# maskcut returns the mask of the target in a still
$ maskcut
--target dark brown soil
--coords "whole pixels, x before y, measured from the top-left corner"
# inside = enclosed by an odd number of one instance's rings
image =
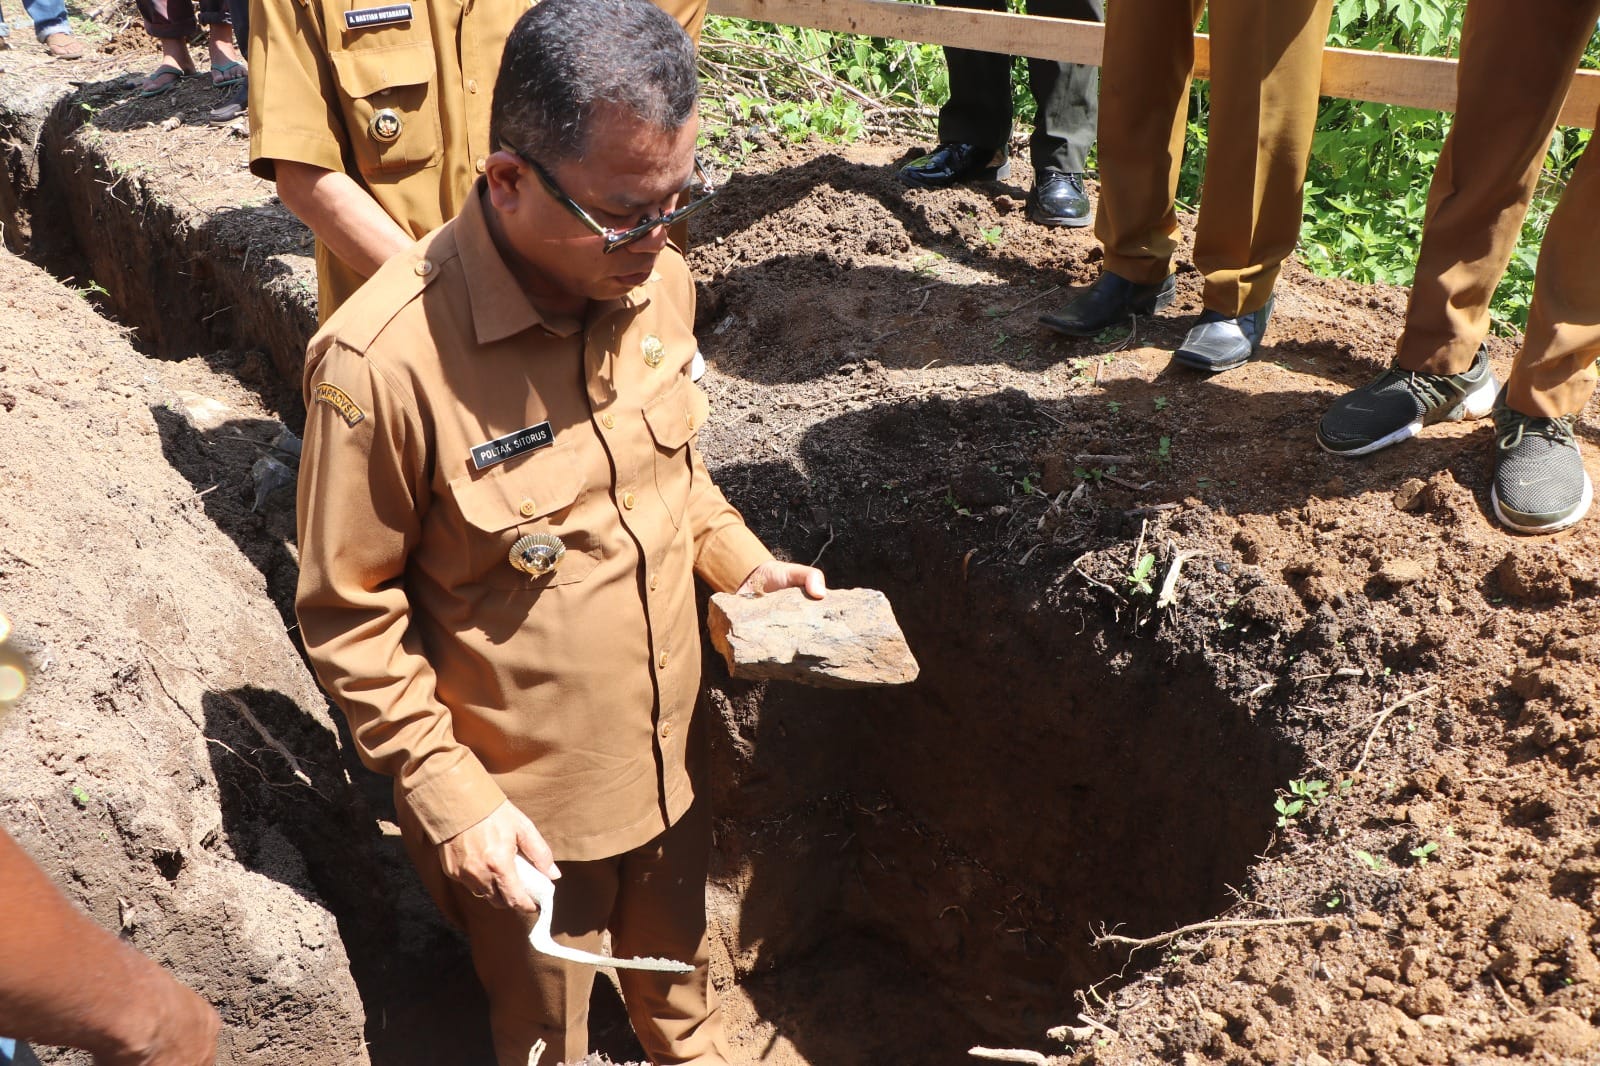
[[[1178,306],[1125,335],[1071,342],[1034,323],[1099,269],[1091,234],[1040,230],[1022,216],[1027,175],[1005,184],[936,192],[903,190],[891,174],[908,145],[781,146],[760,138],[715,212],[693,234],[700,331],[716,413],[702,443],[719,480],[761,535],[791,558],[820,561],[835,583],[888,590],[925,669],[917,685],[887,697],[741,685],[708,667],[707,723],[717,755],[718,861],[710,898],[739,1054],[766,1063],[963,1063],[972,1044],[1036,1049],[1074,1063],[1576,1063],[1600,1061],[1598,884],[1600,523],[1548,538],[1508,537],[1488,514],[1488,427],[1455,425],[1366,460],[1339,460],[1315,448],[1314,423],[1331,398],[1386,365],[1403,314],[1404,292],[1317,279],[1290,265],[1262,359],[1216,379],[1169,368],[1167,354],[1198,307],[1198,277],[1181,263]],[[191,121],[203,101],[186,86],[160,104],[183,116],[178,130],[104,81],[89,87],[103,114],[83,133],[129,170],[128,192],[172,208],[145,232],[153,249],[186,224],[211,241],[191,269],[204,276],[246,250],[216,228],[230,214],[219,189],[260,198],[238,227],[268,226],[263,283],[303,289],[310,267],[281,208],[239,171],[243,142]],[[58,179],[95,277],[153,350],[186,355],[184,387],[295,423],[280,343],[193,307],[108,253],[129,226],[81,174]],[[211,474],[237,514],[202,507],[265,576],[251,596],[284,612],[293,563],[278,518],[243,518],[249,464],[213,448]],[[61,358],[73,337],[50,331],[0,368],[0,402],[47,378],[60,420],[104,372]],[[7,479],[9,543],[48,544],[57,534],[38,483]],[[41,589],[71,574],[70,555],[34,551],[43,567],[16,608],[48,621],[56,609]],[[104,458],[131,487],[170,478],[178,459],[112,449]],[[19,433],[0,466],[41,465],[45,434]],[[1280,819],[1273,803],[1310,780],[1319,799]],[[1152,937],[1189,923],[1213,923],[1138,950],[1097,936]],[[0,336],[42,310],[0,300]],[[59,738],[38,757],[60,762],[92,735]],[[211,357],[229,330],[239,350],[261,345],[267,356]],[[81,232],[97,223],[119,238],[94,247]],[[1497,339],[1490,354],[1503,374],[1514,346]],[[17,597],[17,569],[0,574],[0,598]],[[1595,475],[1596,434],[1579,427]]]

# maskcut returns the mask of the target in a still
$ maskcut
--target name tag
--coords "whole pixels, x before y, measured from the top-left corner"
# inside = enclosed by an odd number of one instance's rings
[[[471,454],[476,469],[481,470],[530,451],[553,445],[553,434],[550,423],[546,421],[476,446],[472,447]]]
[[[347,29],[352,30],[386,26],[407,23],[413,19],[412,7],[410,3],[402,3],[376,7],[351,9],[344,16]]]

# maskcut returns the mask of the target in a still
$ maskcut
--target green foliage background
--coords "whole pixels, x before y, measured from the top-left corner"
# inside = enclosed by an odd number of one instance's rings
[[[941,47],[770,25],[712,16],[703,35],[702,56],[707,74],[707,124],[719,143],[739,144],[738,130],[757,122],[797,141],[814,134],[838,142],[879,134],[927,144],[949,86]],[[1449,114],[1342,100],[1323,100],[1309,171],[1301,256],[1311,269],[1326,276],[1407,285],[1411,281],[1430,179],[1449,123]],[[1448,57],[1457,52],[1465,0],[1336,0],[1329,39],[1330,46]],[[1492,308],[1497,325],[1506,329],[1524,326],[1540,237],[1590,131],[1563,128],[1554,135],[1544,174],[1519,244]],[[1188,146],[1180,186],[1180,202],[1196,204],[1204,166],[1209,100],[1207,84],[1197,83],[1191,97]],[[1012,87],[1018,122],[1027,128],[1034,114],[1021,59]],[[1600,67],[1600,46],[1591,40],[1584,66]]]

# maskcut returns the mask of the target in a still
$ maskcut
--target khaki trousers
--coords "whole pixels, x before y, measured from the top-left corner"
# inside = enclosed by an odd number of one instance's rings
[[[651,0],[654,4],[672,16],[685,30],[697,45],[707,9],[708,0]]]
[[[1489,302],[1507,267],[1535,189],[1559,110],[1600,12],[1600,0],[1471,0],[1466,10],[1458,76],[1458,108],[1430,188],[1424,234],[1396,363],[1400,368],[1449,375],[1467,370],[1489,327]],[[1528,331],[1505,389],[1510,408],[1533,416],[1556,417],[1581,411],[1595,388],[1594,363],[1600,344],[1600,157],[1585,151],[1549,223],[1539,257]]]
[[[724,1037],[718,1001],[709,980],[705,896],[711,825],[704,801],[698,803],[672,827],[647,844],[616,857],[585,862],[559,861],[562,876],[556,883],[552,936],[559,942],[588,951],[600,951],[603,930],[611,931],[613,953],[622,956],[657,956],[692,962],[697,969],[684,975],[618,970],[623,998],[635,1032],[653,1063],[727,1066],[732,1060]],[[402,836],[427,888],[448,917],[467,933],[475,968],[488,997],[493,1040],[498,1066],[526,1066],[536,1040],[547,1042],[543,1066],[580,1061],[588,1054],[588,1011],[595,969],[534,952],[526,939],[534,923],[515,912],[493,908],[443,873],[434,848],[401,810]]]
[[[1211,111],[1208,152],[1194,250],[1195,265],[1204,274],[1204,307],[1231,317],[1259,310],[1268,300],[1281,265],[1298,241],[1303,208],[1303,184],[1316,119],[1322,58],[1333,0],[1211,0]],[[1188,93],[1194,62],[1193,32],[1206,0],[1117,0],[1108,4],[1098,140],[1101,183],[1096,232],[1105,247],[1105,268],[1139,284],[1153,284],[1171,273],[1179,231],[1174,205],[1186,132]]]

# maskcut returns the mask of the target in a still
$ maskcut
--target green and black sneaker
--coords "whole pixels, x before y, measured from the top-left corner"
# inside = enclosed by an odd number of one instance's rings
[[[1425,427],[1439,422],[1481,418],[1491,412],[1499,385],[1489,366],[1486,347],[1481,345],[1469,370],[1457,375],[1433,375],[1390,367],[1368,384],[1351,391],[1335,402],[1320,421],[1316,439],[1323,449],[1340,455],[1362,456],[1414,437]]]
[[[1557,418],[1526,416],[1507,407],[1501,397],[1493,410],[1496,430],[1496,464],[1491,495],[1495,514],[1501,524],[1514,531],[1528,533],[1548,533],[1571,526],[1583,517],[1592,503],[1593,489],[1574,434],[1575,414]]]

